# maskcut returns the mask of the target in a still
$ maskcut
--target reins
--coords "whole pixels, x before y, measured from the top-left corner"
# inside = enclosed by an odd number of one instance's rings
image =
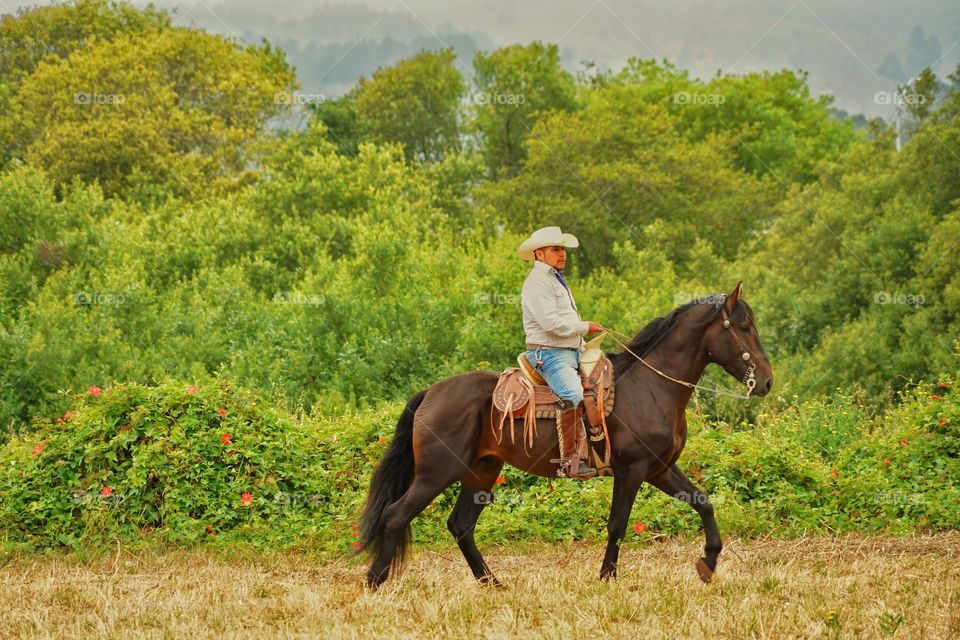
[[[731,334],[741,351],[741,356],[743,360],[751,362],[740,382],[747,387],[747,394],[742,394],[717,387],[712,388],[675,378],[661,371],[649,363],[645,359],[634,352],[621,340],[617,336],[630,340],[629,336],[604,327],[604,332],[608,335],[628,353],[638,360],[648,368],[660,376],[682,386],[695,390],[705,391],[720,396],[726,396],[748,400],[756,385],[756,379],[754,375],[755,363],[751,361],[751,355],[742,342],[732,329],[732,324],[726,314],[726,309],[721,307],[724,320],[724,328],[731,330]]]

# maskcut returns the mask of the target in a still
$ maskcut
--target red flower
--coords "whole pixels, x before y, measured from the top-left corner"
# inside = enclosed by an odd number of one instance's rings
[[[106,498],[111,496],[113,494],[113,490],[112,488],[108,486],[104,486],[101,492],[101,495]]]
[[[950,390],[950,386],[947,383],[943,382],[939,382],[938,386],[941,388]]]
[[[245,505],[251,503],[252,501],[252,494],[248,492],[244,492],[241,496],[241,503]]]
[[[98,397],[101,395],[101,391],[99,387],[95,385],[91,385],[87,390],[89,394],[93,396]]]
[[[498,484],[503,484],[507,481],[505,479],[502,475],[498,475],[495,481],[497,485]]]
[[[232,444],[231,439],[231,434],[229,433],[225,433],[223,434],[222,435],[222,440],[224,445],[228,445]]]
[[[939,425],[941,426],[945,426],[947,423],[948,422],[946,418],[942,417],[939,420]]]
[[[832,469],[831,472],[831,476],[834,477],[838,477],[839,474],[837,469]]]
[[[907,446],[908,442],[906,438],[904,438],[900,440],[899,444],[902,446]]]
[[[885,459],[883,462],[884,465],[888,466],[890,465],[890,461],[889,459]]]
[[[69,420],[71,416],[71,412],[70,411],[66,411],[63,417],[64,422],[65,421]]]
[[[634,524],[634,531],[638,534],[642,533],[648,530],[648,526],[642,522],[638,522]]]
[[[943,399],[941,396],[934,394],[929,397],[932,399],[937,400],[941,400]]]
[[[64,422],[63,419],[58,417],[56,420],[56,423],[61,424]]]
[[[760,470],[762,468],[762,464],[757,464],[756,467],[757,470]]]
[[[45,441],[41,440],[32,451],[32,455],[35,456],[39,455],[45,447]]]
[[[227,412],[226,411],[223,407],[219,407],[218,410],[219,415],[222,417],[226,417]]]
[[[194,394],[197,392],[197,388],[195,385],[191,385],[186,388],[186,392],[189,394]]]
[[[217,532],[213,530],[213,525],[209,524],[207,526],[207,533],[208,533],[213,536],[217,535]]]
[[[353,549],[355,553],[359,553],[361,550],[361,546],[359,542],[355,541],[353,544]]]

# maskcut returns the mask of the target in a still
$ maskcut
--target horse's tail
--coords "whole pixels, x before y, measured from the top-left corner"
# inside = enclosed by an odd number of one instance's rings
[[[426,390],[422,390],[410,398],[397,423],[394,438],[374,471],[367,500],[359,528],[361,549],[371,552],[375,559],[380,556],[383,539],[384,517],[385,510],[402,496],[412,483],[414,471],[414,462],[412,440],[414,414],[426,395]],[[409,524],[397,544],[395,556],[391,559],[392,569],[397,570],[403,561],[412,536]]]

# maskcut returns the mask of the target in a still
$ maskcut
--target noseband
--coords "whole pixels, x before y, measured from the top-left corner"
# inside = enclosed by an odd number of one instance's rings
[[[747,387],[747,399],[756,387],[757,381],[755,375],[756,363],[751,359],[751,354],[733,328],[732,323],[728,316],[725,305],[726,296],[723,296],[717,304],[720,306],[723,319],[723,327],[731,332],[731,336],[741,352],[741,359],[749,363],[748,368],[739,381]]]

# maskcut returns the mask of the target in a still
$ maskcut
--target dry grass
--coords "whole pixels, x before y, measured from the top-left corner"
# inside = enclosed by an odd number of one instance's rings
[[[355,560],[323,565],[301,555],[227,557],[224,552],[119,553],[86,563],[67,556],[16,558],[1,569],[0,638],[66,637],[151,638],[178,637],[420,637],[651,638],[886,637],[897,614],[904,616],[895,638],[960,638],[960,532],[930,537],[901,538],[865,537],[728,543],[715,582],[707,587],[698,581],[694,568],[701,541],[669,541],[640,548],[632,544],[624,549],[618,582],[602,583],[596,579],[603,550],[590,544],[543,548],[539,553],[516,554],[505,548],[487,550],[488,561],[508,587],[502,590],[478,587],[458,551],[416,551],[404,574],[373,594],[361,588],[365,567]]]

